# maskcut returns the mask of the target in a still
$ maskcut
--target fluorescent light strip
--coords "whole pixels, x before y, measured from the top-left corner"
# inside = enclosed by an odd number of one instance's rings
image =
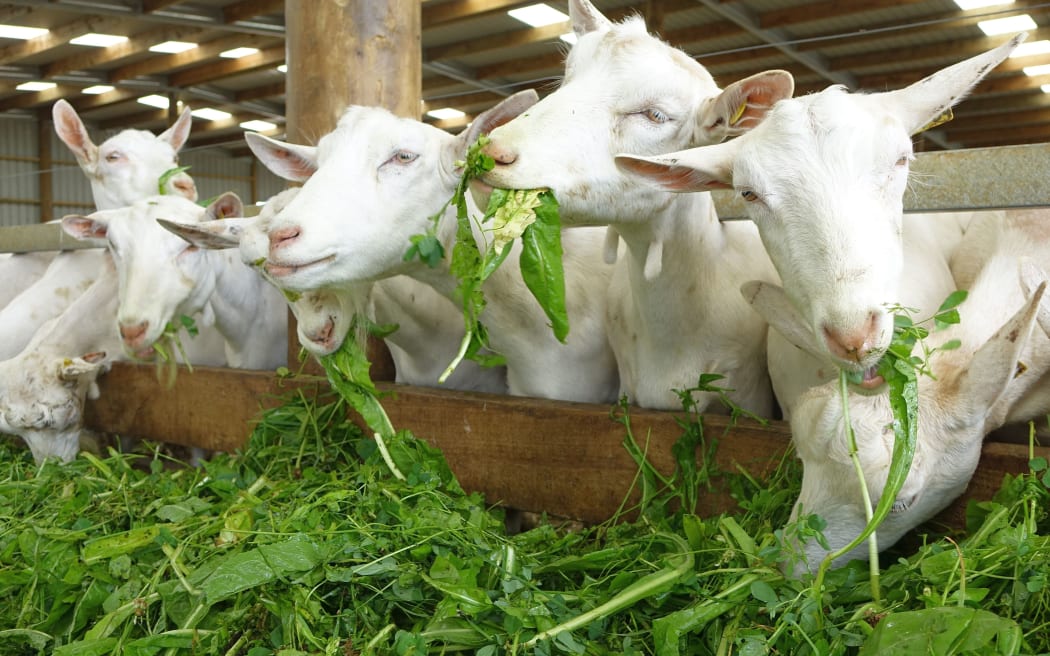
[[[978,26],[987,36],[995,36],[1005,34],[1012,34],[1027,30],[1035,30],[1038,26],[1028,14],[1018,15],[978,22]]]
[[[240,47],[221,52],[219,57],[233,59],[240,58],[260,52],[257,48],[244,47]]]
[[[97,95],[107,93],[115,89],[114,87],[109,85],[94,85],[89,87],[82,89],[82,93],[89,95]]]
[[[126,36],[92,33],[88,33],[69,41],[70,44],[97,47],[108,47],[122,43],[128,40]]]
[[[247,130],[261,132],[270,131],[276,129],[277,125],[268,121],[258,120],[250,120],[239,123],[239,126]]]
[[[573,32],[570,32],[560,35],[560,40],[573,46],[577,41],[577,35]]]
[[[449,107],[441,108],[428,111],[426,115],[439,120],[450,120],[460,118],[466,115],[462,111]]]
[[[564,22],[569,20],[569,16],[545,4],[541,3],[507,11],[507,13],[513,18],[534,27],[541,27],[552,24]]]
[[[1034,66],[1022,68],[1025,75],[1033,77],[1044,75],[1050,75],[1050,64],[1043,65]]]
[[[48,33],[50,30],[43,28],[38,28],[0,24],[0,37],[4,38],[26,40],[33,39]]]
[[[137,99],[137,102],[153,107],[161,109],[168,109],[170,103],[169,102],[169,98],[154,94],[146,96]]]
[[[173,41],[167,41],[150,47],[149,50],[153,52],[172,54],[177,54],[197,47],[198,44],[189,42]]]
[[[1050,40],[1041,40],[1039,41],[1020,43],[1009,56],[1011,58],[1025,57],[1046,54],[1050,54]]]
[[[190,111],[192,116],[206,120],[213,121],[226,120],[231,118],[233,114],[212,108],[206,107]]]
[[[1009,4],[1013,4],[1014,0],[954,0],[955,4],[962,10],[971,10],[993,6],[997,6]]]
[[[52,89],[56,87],[56,83],[36,81],[31,81],[20,84],[16,86],[16,90],[25,91],[38,92]]]

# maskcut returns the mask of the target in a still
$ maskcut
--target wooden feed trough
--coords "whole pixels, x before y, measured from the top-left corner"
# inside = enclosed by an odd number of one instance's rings
[[[610,418],[611,407],[408,387],[384,383],[381,387],[396,393],[383,402],[396,428],[406,428],[442,449],[465,489],[483,492],[490,502],[595,522],[615,513],[636,476],[636,466],[621,445],[624,427]],[[385,106],[402,115],[416,117],[420,106],[419,1],[395,0],[384,3],[356,0],[346,3],[311,1],[309,12],[294,2],[287,7],[289,141],[302,144],[330,130],[347,102]],[[260,408],[293,386],[315,394],[327,385],[308,379],[282,380],[270,372],[198,368],[191,374],[182,369],[173,390],[162,389],[151,367],[119,363],[100,382],[102,397],[87,406],[89,428],[214,449],[233,450],[243,445]],[[1050,144],[919,155],[914,167],[928,182],[905,199],[910,210],[982,209],[1050,204],[1045,186],[1050,177]],[[708,438],[718,437],[716,466],[729,471],[739,465],[758,472],[774,464],[790,445],[788,426],[780,421],[762,425],[746,420],[730,427],[725,417],[707,416],[703,419]],[[1029,454],[1028,445],[988,442],[967,494],[941,515],[945,522],[960,527],[966,498],[989,498],[1005,474],[1026,471]],[[631,409],[632,431],[658,469],[668,473],[674,468],[669,449],[682,432],[676,413]],[[27,236],[28,229],[10,229],[2,239],[11,251],[63,248],[58,236]],[[723,492],[702,497],[700,513],[709,514],[728,509],[733,503]],[[388,357],[372,368],[377,381],[394,379]],[[290,369],[297,370],[295,329],[289,331]],[[739,215],[731,203],[719,205],[721,216]],[[1050,448],[1036,447],[1040,454],[1050,456]]]

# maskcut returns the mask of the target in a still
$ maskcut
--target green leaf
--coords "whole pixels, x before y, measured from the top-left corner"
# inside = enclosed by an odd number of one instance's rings
[[[540,194],[541,204],[535,210],[537,219],[524,230],[521,237],[523,247],[520,257],[522,278],[550,320],[555,337],[561,342],[565,342],[569,329],[565,297],[565,288],[561,239],[561,226],[557,202],[552,194],[548,191]]]
[[[957,307],[966,300],[968,293],[966,290],[957,290],[948,296],[938,309],[937,313],[939,314]]]
[[[987,611],[955,606],[945,606],[905,612],[891,613],[881,620],[860,651],[860,656],[911,656],[917,654],[1016,654],[1021,641],[1021,631],[1015,622]]]
[[[233,554],[224,558],[206,578],[198,582],[208,604],[214,604],[245,590],[282,578],[308,571],[318,566],[322,561],[322,552],[312,538],[304,534],[297,534],[282,542],[261,545],[251,550]]]
[[[767,604],[776,604],[779,600],[777,594],[769,584],[761,580],[757,580],[751,584],[750,593],[754,598]]]
[[[404,255],[403,260],[407,262],[411,261],[417,257],[431,268],[436,268],[445,257],[444,248],[434,233],[412,235],[410,238],[411,245]]]
[[[167,195],[167,186],[172,178],[190,169],[190,166],[174,167],[166,171],[158,178],[158,195]]]

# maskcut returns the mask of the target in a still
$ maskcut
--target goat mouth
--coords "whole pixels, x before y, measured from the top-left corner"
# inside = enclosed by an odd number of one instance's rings
[[[265,262],[265,268],[268,273],[276,278],[285,277],[295,274],[302,270],[330,263],[336,259],[335,253],[309,262],[299,264],[286,264],[270,261]]]
[[[862,376],[860,382],[856,383],[860,389],[868,391],[878,391],[885,383],[885,379],[877,373],[878,363],[866,369],[862,372]]]

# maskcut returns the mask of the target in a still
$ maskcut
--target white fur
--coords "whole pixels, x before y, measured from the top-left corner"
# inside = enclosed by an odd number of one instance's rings
[[[60,100],[52,107],[56,133],[71,150],[91,184],[97,209],[113,209],[125,206],[139,199],[158,194],[158,179],[166,172],[178,166],[177,153],[188,136],[192,120],[188,108],[171,128],[157,136],[142,130],[124,130],[96,146],[75,111],[65,100]],[[53,255],[29,255],[9,256],[9,261],[27,262],[24,268],[32,270],[39,261],[50,258],[48,268],[15,296],[0,306],[0,360],[12,357],[23,349],[32,335],[45,321],[58,315],[82,292],[93,283],[104,265],[102,252],[77,251]],[[169,179],[167,189],[170,193],[196,200],[197,195],[193,181],[185,172]],[[16,287],[9,278],[4,277],[5,289]]]
[[[55,253],[47,252],[35,252],[31,253],[6,253],[0,254],[0,278],[4,283],[0,288],[0,310],[4,307],[22,291],[37,281],[44,273],[54,257]]]
[[[302,291],[371,282],[405,274],[431,286],[447,298],[453,299],[455,283],[448,270],[448,258],[436,269],[402,259],[411,235],[425,232],[430,224],[427,216],[439,211],[459,181],[454,161],[462,158],[475,130],[456,137],[417,121],[397,118],[383,109],[350,107],[335,130],[321,140],[317,150],[271,142],[269,147],[283,154],[298,153],[298,159],[317,161],[301,191],[270,224],[266,242],[267,271],[282,287]],[[520,279],[515,252],[486,283],[488,306],[483,316],[494,349],[507,357],[508,388],[513,394],[588,401],[611,401],[616,393],[615,367],[601,326],[608,269],[599,263],[602,235],[586,231],[564,235],[567,303],[571,327],[567,346],[556,343],[546,319]],[[454,208],[442,214],[437,233],[450,255],[455,222]],[[297,230],[297,236],[281,243],[279,236]],[[521,104],[520,97],[508,102]]]
[[[889,547],[907,531],[936,514],[964,491],[977,465],[984,436],[1005,423],[1042,417],[1050,408],[1046,380],[1050,366],[1050,300],[1042,300],[1043,290],[1037,286],[1046,280],[1045,268],[1050,264],[1050,241],[1044,211],[1041,216],[1013,212],[1004,223],[998,216],[988,221],[980,239],[991,240],[991,248],[984,248],[983,264],[973,283],[969,297],[959,309],[961,322],[947,330],[933,333],[928,343],[935,345],[959,338],[962,348],[935,354],[931,364],[936,378],[919,378],[918,434],[916,454],[910,472],[889,519],[878,530],[880,550]],[[795,443],[805,467],[801,494],[793,513],[818,513],[829,523],[824,533],[834,551],[857,536],[865,524],[857,480],[849,459],[837,384],[832,381],[802,394],[791,422]],[[884,486],[893,449],[892,418],[886,393],[871,396],[849,393],[850,414],[872,502],[876,504]],[[813,542],[803,548],[808,568],[814,569],[827,552]],[[867,555],[863,546],[843,556],[836,564]],[[1037,319],[1044,329],[1031,330]]]
[[[901,246],[902,202],[912,151],[910,136],[959,100],[1024,38],[1022,34],[996,49],[945,69],[902,90],[875,94],[850,94],[840,87],[779,102],[756,129],[734,141],[653,158],[625,158],[625,163],[665,185],[683,191],[731,186],[748,200],[748,215],[757,225],[766,248],[784,284],[785,291],[827,360],[852,371],[865,371],[877,362],[892,338],[892,318],[886,306],[898,302],[905,262]]]
[[[180,315],[194,316],[204,312],[213,312],[216,329],[226,338],[226,363],[234,368],[272,369],[286,360],[286,319],[280,294],[239,261],[235,253],[197,249],[158,225],[156,219],[174,220],[183,223],[204,222],[224,214],[240,215],[240,201],[232,193],[221,197],[206,209],[184,198],[168,195],[149,198],[120,209],[101,211],[85,217],[70,216],[63,219],[63,227],[74,236],[105,238],[115,261],[120,281],[120,304],[117,316],[127,353],[145,358],[153,358],[153,343],[161,337],[168,322],[178,325]]]
[[[488,152],[498,164],[483,180],[494,187],[517,188],[550,187],[558,199],[564,224],[611,226],[605,257],[612,259],[618,237],[626,243],[626,255],[617,262],[608,293],[607,331],[618,362],[622,393],[641,406],[670,409],[681,407],[674,390],[695,386],[701,373],[723,373],[732,400],[747,409],[768,417],[773,409],[765,361],[766,325],[739,296],[739,285],[749,279],[777,280],[753,224],[720,225],[708,194],[676,195],[653,188],[618,168],[614,156],[623,151],[654,154],[717,141],[750,129],[778,97],[789,96],[793,85],[789,74],[775,71],[757,75],[720,90],[706,70],[689,56],[649,35],[640,17],[613,25],[586,0],[575,0],[568,5],[578,39],[569,54],[562,86],[518,118],[492,131]],[[701,408],[716,412],[711,394],[697,399]]]

